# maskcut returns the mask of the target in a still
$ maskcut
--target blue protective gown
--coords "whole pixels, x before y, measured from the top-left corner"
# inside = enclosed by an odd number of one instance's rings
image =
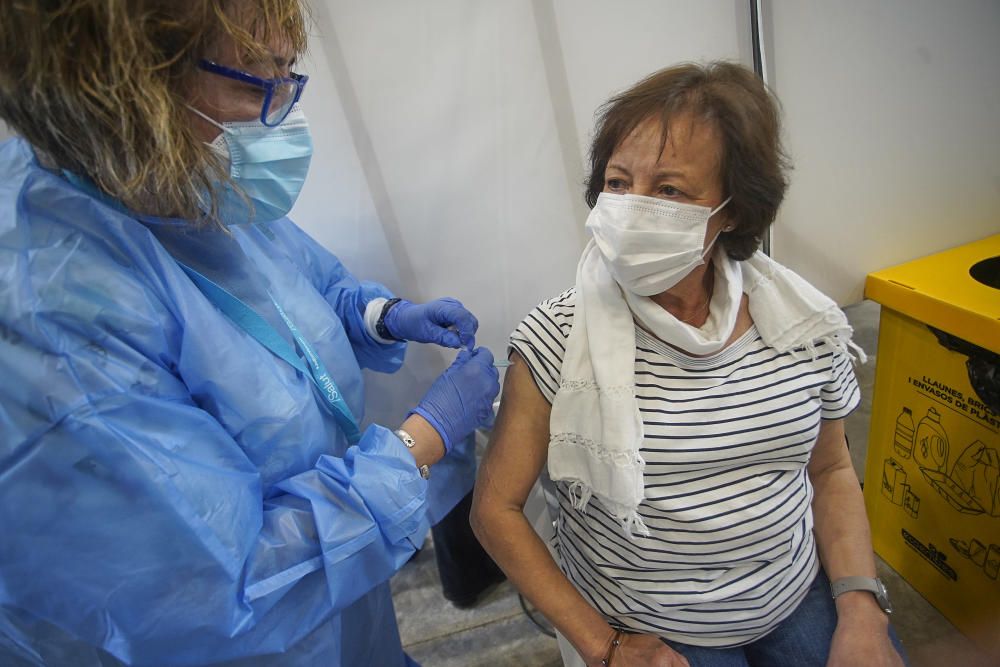
[[[435,502],[404,446],[389,429],[370,424],[357,445],[351,447],[307,378],[256,342],[212,305],[179,267],[157,236],[179,221],[135,219],[41,166],[25,141],[0,143],[0,640],[0,665],[305,665],[410,665],[402,651],[387,581],[423,542],[430,524],[472,487],[469,445],[434,470],[441,492]],[[316,349],[356,416],[363,413],[362,367],[391,373],[403,362],[404,344],[382,345],[368,335],[362,319],[366,303],[389,292],[379,285],[356,281],[336,259],[286,218],[271,224],[233,227],[230,234],[187,238],[188,247],[205,247],[201,270],[229,279],[227,287],[257,308],[262,288],[269,291]]]

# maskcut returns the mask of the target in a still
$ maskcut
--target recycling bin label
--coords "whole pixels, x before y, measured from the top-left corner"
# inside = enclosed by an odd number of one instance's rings
[[[938,334],[925,324],[883,306],[880,326],[875,387],[864,492],[876,552],[966,635],[1000,661],[1000,416],[970,378],[970,357],[942,344]]]

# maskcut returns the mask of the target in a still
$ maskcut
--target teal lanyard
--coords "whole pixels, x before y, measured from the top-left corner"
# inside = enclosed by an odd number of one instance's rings
[[[283,337],[279,335],[269,323],[249,306],[217,284],[194,269],[178,261],[180,265],[205,296],[233,322],[274,354],[311,379],[333,416],[352,444],[358,442],[361,436],[357,421],[343,397],[333,379],[316,353],[284,311],[270,294],[271,301],[292,335],[297,345],[304,353],[308,366]]]

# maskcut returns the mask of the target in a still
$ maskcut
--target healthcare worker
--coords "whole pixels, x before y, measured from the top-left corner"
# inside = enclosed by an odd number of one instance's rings
[[[304,14],[298,0],[66,0],[41,3],[0,0],[0,117],[22,137],[0,147],[0,664],[88,667],[94,665],[405,665],[387,580],[420,546],[429,528],[428,481],[447,452],[468,458],[468,434],[488,420],[499,383],[490,351],[474,347],[476,319],[456,301],[445,299],[419,305],[395,299],[380,285],[357,281],[337,260],[285,217],[305,179],[311,151],[309,127],[298,103],[308,81],[290,69],[305,45]],[[402,364],[405,339],[463,349],[400,424],[359,427],[363,408],[362,367],[390,373]]]

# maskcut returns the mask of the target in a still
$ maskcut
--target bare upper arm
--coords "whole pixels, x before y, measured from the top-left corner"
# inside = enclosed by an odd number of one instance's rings
[[[839,469],[845,466],[853,471],[853,467],[847,446],[843,419],[821,420],[820,430],[808,464],[808,473],[812,479],[821,474]]]
[[[502,391],[500,407],[488,448],[477,479],[475,501],[475,506],[522,508],[546,460],[549,440],[549,420],[551,407],[536,385],[524,359],[514,351],[511,359],[513,363],[506,372]]]

